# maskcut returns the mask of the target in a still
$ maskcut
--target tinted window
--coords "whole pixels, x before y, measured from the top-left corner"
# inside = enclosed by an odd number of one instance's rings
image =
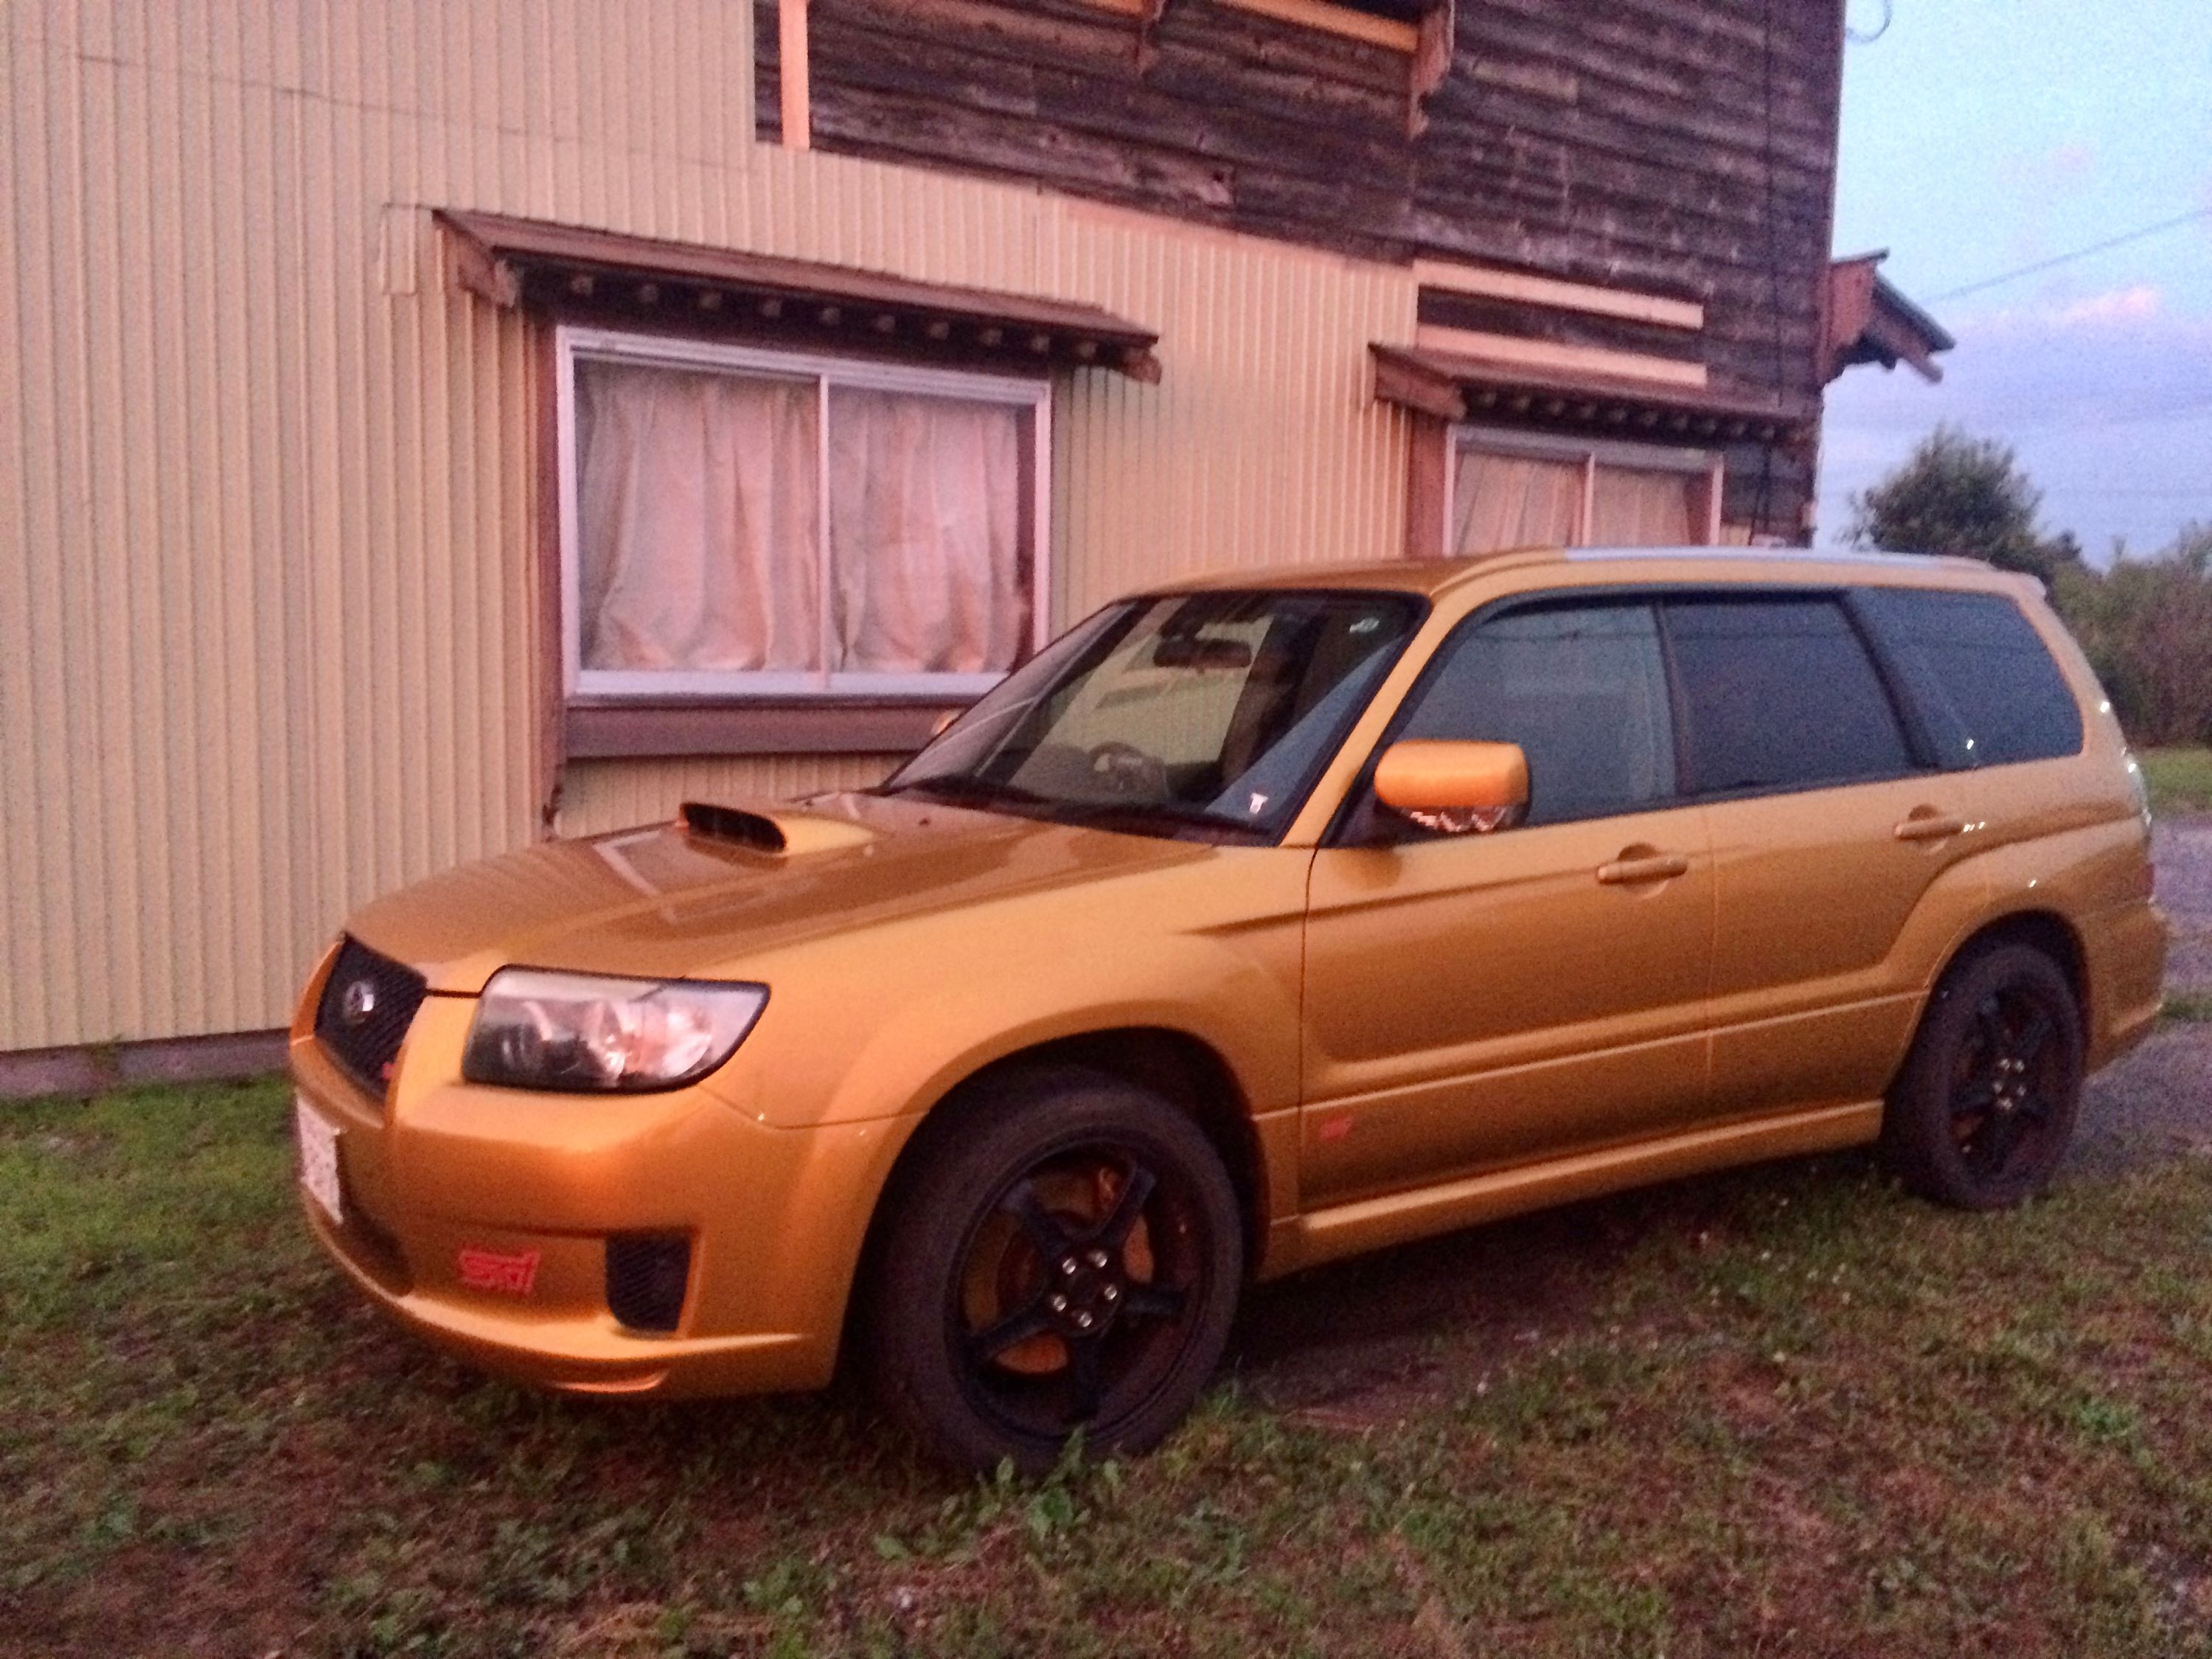
[[[1670,798],[1675,793],[1673,736],[1662,655],[1653,613],[1645,605],[1556,606],[1515,612],[1481,622],[1449,646],[1441,669],[1424,690],[1403,738],[1513,742],[1522,746],[1528,763],[1531,795],[1528,823],[1540,823],[1608,815]]]
[[[1899,775],[1912,769],[1907,745],[1881,677],[1839,604],[1826,598],[1670,601],[1666,611],[1668,633],[1683,690],[1686,753],[1695,790],[1704,793],[1812,787]]]
[[[2068,684],[2034,629],[2013,600],[2002,595],[1876,588],[1863,592],[1862,603],[1911,684],[1916,699],[1931,706],[1949,765],[1998,764],[2077,753],[2084,738],[2080,711]]]

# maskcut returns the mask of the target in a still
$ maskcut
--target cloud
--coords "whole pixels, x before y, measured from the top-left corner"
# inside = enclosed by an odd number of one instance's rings
[[[2069,179],[2084,178],[2096,168],[2098,158],[2095,148],[2087,143],[2076,141],[2062,143],[2051,149],[2048,157],[2048,165],[2052,174]]]
[[[2158,314],[2164,297],[2160,289],[2153,284],[2137,284],[2126,288],[2094,295],[2061,308],[2052,320],[2056,326],[2067,327],[2109,322],[2140,321]]]
[[[2138,283],[2069,299],[2056,297],[2030,304],[1964,317],[1956,320],[1953,330],[1962,340],[2054,331],[2092,330],[2143,323],[2160,316],[2165,310],[2166,293],[2156,284]]]

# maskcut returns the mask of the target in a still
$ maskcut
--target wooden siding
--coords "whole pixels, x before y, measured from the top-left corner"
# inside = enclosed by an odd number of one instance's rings
[[[1149,219],[1049,192],[752,142],[750,9],[719,0],[15,0],[0,19],[0,1050],[265,1028],[281,1023],[314,955],[354,905],[450,864],[525,844],[539,833],[538,358],[531,321],[451,284],[429,210],[477,209],[1100,306],[1160,330],[1161,386],[1096,371],[1063,378],[1054,393],[1054,615],[1062,622],[1128,586],[1231,562],[1389,557],[1402,535],[1407,416],[1369,396],[1368,341],[1413,338],[1416,289],[1408,270]],[[879,776],[884,756],[575,764],[560,826],[584,831],[665,816],[686,794],[781,796]]]
[[[813,142],[842,151],[1025,179],[1117,203],[1390,261],[1441,256],[1682,296],[1707,308],[1698,351],[1716,378],[1793,398],[1815,397],[1840,86],[1842,3],[1826,0],[1462,0],[1451,73],[1428,100],[1425,131],[1407,137],[1405,54],[1205,0],[1170,5],[1140,69],[1133,19],[1082,0],[811,0]],[[1767,529],[1795,537],[1812,489],[1812,453],[1806,447],[1767,452],[1730,469],[1730,517],[1763,511]],[[775,125],[774,64],[764,61],[759,78],[763,132]]]

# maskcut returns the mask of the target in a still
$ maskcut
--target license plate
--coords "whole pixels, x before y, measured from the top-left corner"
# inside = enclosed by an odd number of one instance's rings
[[[343,1219],[337,1155],[338,1128],[310,1107],[304,1099],[295,1097],[295,1125],[301,1183],[334,1223]]]

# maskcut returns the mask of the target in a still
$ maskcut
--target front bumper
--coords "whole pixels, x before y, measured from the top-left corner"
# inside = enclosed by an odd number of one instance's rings
[[[817,1388],[829,1381],[868,1217],[908,1124],[896,1119],[806,1129],[776,1128],[732,1105],[714,1080],[670,1094],[596,1097],[546,1095],[460,1083],[459,1060],[475,1000],[435,994],[425,1000],[400,1053],[387,1099],[374,1098],[333,1064],[311,1030],[323,973],[317,973],[291,1034],[290,1067],[302,1103],[337,1128],[341,1219],[302,1189],[301,1200],[313,1236],[367,1295],[409,1328],[483,1368],[556,1391],[673,1397]],[[690,1243],[690,1277],[672,1333],[645,1334],[623,1326],[608,1309],[605,1248],[611,1236],[679,1234]]]

